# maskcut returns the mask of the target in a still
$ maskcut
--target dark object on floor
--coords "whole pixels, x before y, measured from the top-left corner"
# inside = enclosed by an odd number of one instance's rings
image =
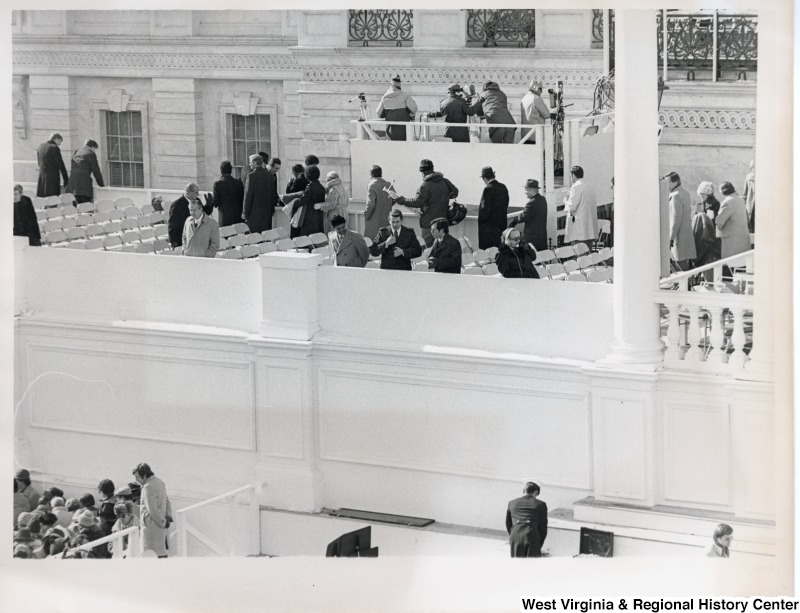
[[[366,521],[387,523],[391,524],[415,527],[423,527],[435,522],[435,520],[431,519],[389,514],[365,511],[346,508],[340,508],[327,513],[332,516],[357,519]]]

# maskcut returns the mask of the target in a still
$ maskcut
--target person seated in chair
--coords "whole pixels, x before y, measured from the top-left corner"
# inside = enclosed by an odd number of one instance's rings
[[[390,225],[382,228],[378,232],[370,249],[372,255],[381,256],[381,269],[403,270],[412,271],[411,260],[422,255],[422,248],[415,233],[412,229],[402,225],[403,216],[401,210],[395,209],[390,214],[389,219]]]
[[[529,245],[522,244],[520,231],[515,228],[507,228],[502,235],[502,244],[499,248],[496,262],[499,271],[504,278],[531,278],[538,279],[539,276],[534,266],[535,253]]]
[[[434,241],[428,260],[429,267],[436,272],[457,274],[461,274],[461,246],[458,240],[453,237],[449,234],[449,224],[446,218],[436,218],[431,224],[430,228]]]

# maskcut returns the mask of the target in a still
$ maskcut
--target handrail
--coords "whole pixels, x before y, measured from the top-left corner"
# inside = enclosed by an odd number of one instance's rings
[[[382,126],[387,125],[397,125],[429,127],[433,125],[440,125],[450,127],[469,127],[514,128],[527,128],[534,129],[538,126],[532,126],[516,124],[488,124],[439,122],[427,121],[391,121],[380,119],[356,119],[349,122],[355,124],[362,124]]]
[[[178,514],[185,513],[208,504],[212,504],[221,500],[223,500],[240,493],[251,489],[254,485],[246,485],[231,491],[194,504],[180,509],[175,512]]]
[[[137,525],[132,527],[119,531],[79,546],[73,549],[81,551],[89,551],[100,545],[119,541],[120,548],[114,547],[113,557],[138,557],[140,554],[138,537],[140,529]],[[125,536],[131,536],[128,540],[128,548],[125,550],[121,547],[122,541]]]
[[[697,274],[729,263],[738,259],[743,259],[754,254],[754,249],[734,255],[724,259],[720,260],[686,271],[682,271],[671,275],[662,279],[661,283],[674,283],[684,278],[688,278]]]

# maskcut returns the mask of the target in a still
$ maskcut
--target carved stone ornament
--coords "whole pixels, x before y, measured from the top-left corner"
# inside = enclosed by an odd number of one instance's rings
[[[130,95],[124,93],[123,89],[119,89],[115,90],[111,90],[106,99],[110,111],[118,113],[125,112],[127,109],[128,103],[131,97]]]
[[[234,95],[234,103],[238,115],[247,116],[251,116],[255,114],[256,108],[259,98],[254,96],[249,92],[240,92]]]
[[[756,126],[756,113],[752,111],[720,110],[711,111],[688,109],[668,109],[659,111],[659,123],[665,127],[678,128],[722,129],[733,130],[754,130]]]

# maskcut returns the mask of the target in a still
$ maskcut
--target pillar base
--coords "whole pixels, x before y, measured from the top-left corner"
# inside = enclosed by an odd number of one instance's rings
[[[609,354],[594,363],[599,368],[620,368],[639,371],[654,372],[663,368],[664,344],[660,341],[655,341],[647,346],[626,344],[622,343],[613,345]]]
[[[775,381],[774,363],[770,360],[762,359],[762,356],[755,354],[737,371],[734,377],[738,380],[771,383]]]

